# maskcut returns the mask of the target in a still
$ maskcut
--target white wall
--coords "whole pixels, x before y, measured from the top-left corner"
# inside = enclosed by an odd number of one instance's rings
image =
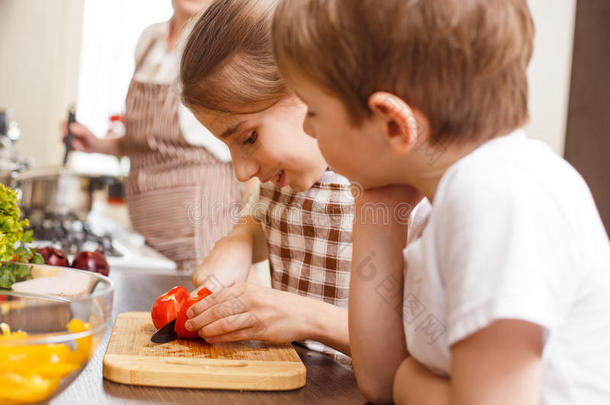
[[[77,119],[102,138],[108,129],[110,115],[124,113],[126,95],[134,69],[134,51],[138,40],[143,30],[153,23],[168,20],[173,13],[171,0],[84,0],[84,10],[79,82],[78,84]],[[70,163],[71,167],[79,172],[96,173],[100,171],[114,175],[125,174],[129,171],[127,161],[121,166],[115,157],[98,154],[93,155],[77,152],[72,155]]]
[[[0,0],[0,107],[14,107],[14,120],[19,123],[22,130],[22,136],[16,148],[20,156],[32,158],[37,165],[59,164],[63,155],[63,148],[60,140],[59,122],[66,117],[68,105],[76,101],[80,54],[83,0]]]
[[[76,102],[78,119],[91,126],[96,134],[103,136],[107,128],[109,113],[122,112],[125,94],[133,68],[133,54],[136,41],[143,28],[152,23],[168,19],[172,13],[171,0],[0,0],[0,108],[10,107],[14,108],[14,118],[22,128],[22,136],[15,148],[20,157],[30,157],[38,166],[59,164],[63,156],[64,148],[60,140],[59,123],[66,118],[68,106]],[[72,163],[79,161],[79,156],[73,156]]]
[[[168,20],[173,13],[170,0],[85,0],[83,33],[82,38],[81,70],[79,81],[78,102],[80,119],[96,134],[103,135],[108,128],[108,115],[124,113],[125,96],[134,70],[134,52],[137,41],[145,28],[154,23]]]
[[[535,49],[528,73],[530,96],[530,123],[527,128],[528,134],[532,137],[540,139],[547,143],[558,153],[563,155],[565,140],[569,96],[576,0],[529,0],[528,2],[536,27]]]

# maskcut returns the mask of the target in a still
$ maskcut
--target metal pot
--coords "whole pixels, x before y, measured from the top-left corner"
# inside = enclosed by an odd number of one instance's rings
[[[7,171],[0,171],[0,184],[7,186],[10,186],[12,181],[12,179],[11,172]]]
[[[9,160],[0,160],[0,184],[7,186],[12,186],[14,180],[19,174],[21,172],[27,169],[29,166],[28,162]]]
[[[95,176],[80,174],[58,167],[50,167],[46,168],[34,169],[19,173],[11,184],[18,192],[21,208],[28,212],[39,209],[48,212],[59,215],[74,214],[81,219],[85,220],[92,207],[92,192],[100,185],[106,183],[106,177]]]

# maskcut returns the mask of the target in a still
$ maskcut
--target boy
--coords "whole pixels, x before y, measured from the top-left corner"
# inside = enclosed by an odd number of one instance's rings
[[[421,404],[607,404],[610,392],[610,247],[589,189],[575,170],[541,143],[526,138],[521,128],[528,120],[526,70],[532,51],[534,26],[525,0],[282,0],[275,13],[273,28],[274,51],[284,79],[309,108],[304,127],[316,139],[327,162],[338,172],[366,187],[364,195],[356,200],[353,234],[352,278],[350,283],[349,326],[353,363],[360,388],[369,401]],[[400,223],[376,224],[360,216],[360,207],[370,202],[395,206],[411,192],[410,186],[422,192],[433,205],[419,207],[430,212],[418,231],[411,231],[403,262],[400,251],[406,240],[406,227]],[[370,263],[368,278],[355,273],[360,263]]]

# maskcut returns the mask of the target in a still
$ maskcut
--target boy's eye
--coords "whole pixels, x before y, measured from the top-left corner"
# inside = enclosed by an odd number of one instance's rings
[[[245,139],[243,143],[244,145],[249,144],[253,144],[257,140],[257,136],[258,136],[256,131],[252,131],[249,136]]]
[[[307,110],[307,116],[310,117],[314,117],[315,115],[315,113],[309,110]]]

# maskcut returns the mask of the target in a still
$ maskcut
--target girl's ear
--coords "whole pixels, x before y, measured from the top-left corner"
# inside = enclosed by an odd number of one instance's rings
[[[402,155],[411,149],[417,143],[419,134],[416,116],[411,108],[400,98],[390,93],[384,92],[376,92],[369,97],[369,107],[384,122],[384,132],[387,140],[392,150],[398,155]]]

